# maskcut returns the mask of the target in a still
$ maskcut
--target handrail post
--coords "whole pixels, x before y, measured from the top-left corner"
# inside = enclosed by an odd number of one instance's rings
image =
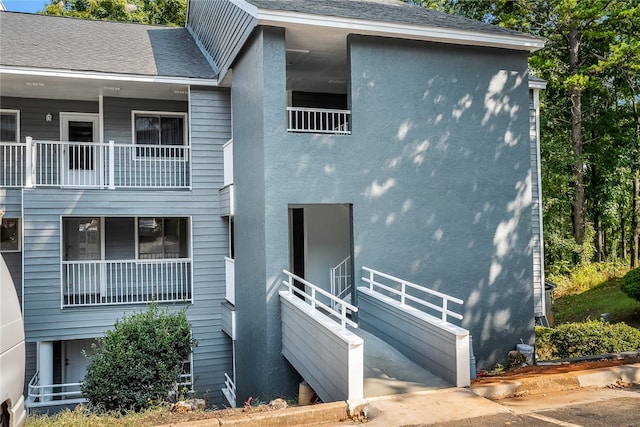
[[[447,321],[448,302],[448,299],[443,297],[442,319],[443,323],[446,323]]]
[[[34,178],[34,161],[33,154],[32,137],[28,136],[24,139],[26,140],[25,163],[25,188],[33,188],[35,179]]]
[[[401,304],[404,305],[405,305],[406,301],[406,282],[402,281],[401,284]]]
[[[372,270],[369,270],[369,288],[372,292],[373,290],[373,279],[374,275]]]
[[[115,187],[115,148],[114,141],[110,140],[108,144],[108,160],[109,164],[108,175],[108,188],[113,190]]]

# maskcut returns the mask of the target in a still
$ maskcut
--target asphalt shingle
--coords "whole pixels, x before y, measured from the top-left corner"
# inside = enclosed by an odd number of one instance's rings
[[[475,32],[497,35],[527,37],[540,41],[538,37],[469,19],[436,11],[396,0],[245,0],[249,3],[261,9],[295,12],[317,15],[330,16],[402,24],[414,25]]]
[[[73,18],[8,12],[0,12],[0,65],[7,66],[53,69],[72,71],[84,71],[152,76],[196,78],[216,78],[214,71],[202,54],[189,32],[184,28],[144,25],[140,24],[77,19]]]

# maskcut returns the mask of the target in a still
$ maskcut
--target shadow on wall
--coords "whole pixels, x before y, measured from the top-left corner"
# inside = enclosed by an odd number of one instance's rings
[[[531,340],[533,332],[533,303],[531,233],[532,175],[530,157],[528,94],[525,62],[519,57],[512,70],[502,69],[473,73],[468,62],[462,72],[424,76],[407,85],[400,79],[388,79],[384,69],[352,71],[353,121],[351,136],[316,136],[313,144],[307,144],[297,157],[284,160],[282,165],[294,179],[288,185],[304,182],[305,192],[318,195],[317,203],[354,202],[354,242],[356,272],[363,264],[465,300],[463,326],[472,332],[479,366],[488,366],[504,358],[507,350],[520,339]]]

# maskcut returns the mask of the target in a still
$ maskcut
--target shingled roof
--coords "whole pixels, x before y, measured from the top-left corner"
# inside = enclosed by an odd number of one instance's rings
[[[4,66],[105,73],[166,77],[209,79],[216,78],[215,72],[206,60],[186,28],[144,25],[140,24],[77,19],[73,18],[8,12],[2,11],[0,15],[0,65]]]
[[[409,25],[423,26],[454,30],[476,32],[494,35],[529,37],[536,40],[541,40],[541,38],[516,31],[453,15],[436,11],[397,0],[244,0],[260,9],[267,10],[295,12],[316,15],[328,16]]]

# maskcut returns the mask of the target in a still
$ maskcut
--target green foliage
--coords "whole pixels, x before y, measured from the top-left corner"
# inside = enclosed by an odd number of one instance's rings
[[[113,329],[107,332],[95,349],[95,354],[91,356],[89,366],[82,387],[82,392],[94,406],[103,407],[108,410],[139,410],[149,407],[151,403],[164,400],[170,387],[179,377],[183,361],[187,358],[195,344],[191,338],[190,327],[184,311],[176,313],[161,312],[154,303],[146,312],[137,313],[116,322]]]
[[[636,0],[483,0],[470,1],[449,0],[405,0],[429,8],[544,37],[546,41],[544,48],[531,54],[529,58],[530,72],[548,82],[547,88],[540,93],[541,153],[545,250],[545,264],[551,274],[561,273],[579,264],[592,261],[629,261],[630,247],[633,241],[632,210],[634,198],[632,181],[640,172],[640,109],[637,102],[640,92],[640,2]],[[575,102],[579,103],[579,109],[572,110]],[[584,188],[584,201],[579,196]]]
[[[158,25],[185,26],[187,0],[68,0],[64,1],[56,0],[51,0],[42,13],[43,14],[69,16],[86,19],[125,21]]]
[[[564,274],[548,274],[547,279],[559,286],[554,293],[556,298],[562,297],[566,295],[575,295],[587,291],[596,287],[607,281],[620,276],[622,272],[626,271],[626,267],[622,263],[606,262],[602,262],[598,263],[588,262],[563,271]]]
[[[640,330],[622,323],[604,323],[598,319],[582,323],[567,323],[554,328],[536,328],[536,348],[541,361],[549,355],[553,358],[569,358],[620,352],[640,350]]]
[[[629,297],[634,299],[640,302],[640,268],[635,268],[627,273],[620,281],[621,290]]]

